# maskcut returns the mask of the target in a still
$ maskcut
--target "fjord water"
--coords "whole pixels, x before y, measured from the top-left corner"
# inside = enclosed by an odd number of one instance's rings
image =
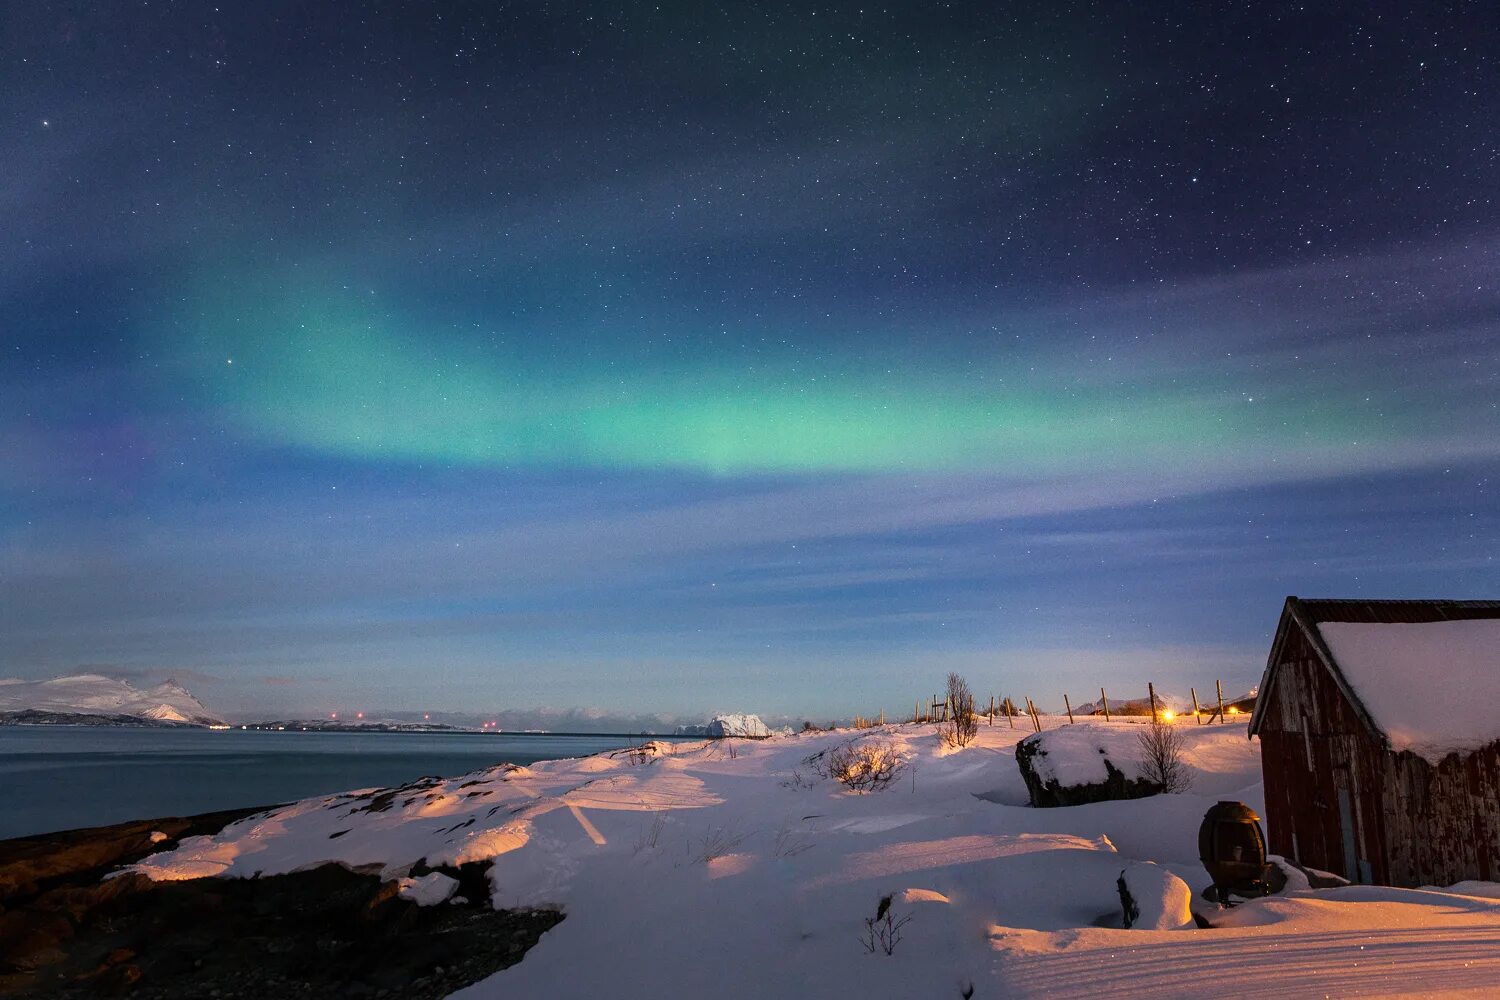
[[[402,783],[426,775],[452,776],[504,763],[529,764],[542,760],[583,756],[628,744],[640,738],[617,735],[353,733],[43,726],[0,726],[0,839],[142,819],[280,803],[314,795]]]

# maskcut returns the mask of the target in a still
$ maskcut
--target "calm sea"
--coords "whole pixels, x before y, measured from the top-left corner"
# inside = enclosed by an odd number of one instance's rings
[[[274,803],[357,788],[395,785],[426,775],[452,776],[504,763],[528,764],[543,760],[584,756],[640,740],[621,735],[328,733],[0,726],[0,839],[161,816],[182,815]]]

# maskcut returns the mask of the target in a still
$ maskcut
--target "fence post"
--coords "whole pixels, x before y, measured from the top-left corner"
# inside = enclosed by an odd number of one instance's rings
[[[1157,701],[1154,689],[1154,683],[1148,681],[1148,688],[1150,703],[1152,720],[1153,724],[1159,721],[1158,716]]]
[[[1065,706],[1069,719],[1069,724],[1074,724],[1074,719],[1068,695],[1064,693]]]
[[[1107,695],[1104,688],[1100,688],[1102,705],[1106,722],[1109,722],[1111,718],[1108,704]]]
[[[1196,693],[1195,688],[1190,688],[1190,692],[1192,696],[1195,720],[1198,725],[1202,725],[1199,702],[1196,697]]]
[[[1216,680],[1216,685],[1219,708],[1219,716],[1221,724],[1228,721],[1225,712],[1222,689],[1222,685],[1220,680]]]

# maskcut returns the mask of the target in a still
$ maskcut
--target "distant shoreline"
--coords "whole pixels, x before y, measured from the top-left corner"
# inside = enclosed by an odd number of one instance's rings
[[[0,726],[39,729],[103,729],[169,731],[296,733],[302,734],[441,735],[487,737],[576,737],[599,738],[691,740],[716,739],[720,737],[642,732],[546,731],[529,731],[446,728],[397,728],[375,723],[364,725],[311,726],[252,723],[213,727],[184,723],[167,723],[151,720],[135,722],[80,722],[14,721],[0,718]],[[91,718],[107,719],[112,717],[99,716]]]

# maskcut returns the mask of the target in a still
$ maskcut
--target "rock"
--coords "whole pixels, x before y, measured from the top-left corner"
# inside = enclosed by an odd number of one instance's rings
[[[1161,866],[1151,862],[1133,862],[1123,870],[1116,883],[1121,899],[1125,927],[1148,930],[1170,930],[1195,925],[1191,909],[1192,893],[1188,884]]]
[[[487,907],[420,906],[398,896],[399,884],[330,863],[290,874],[248,879],[205,879],[155,883],[136,873],[99,881],[64,882],[30,895],[0,898],[0,996],[75,998],[127,994],[147,1000],[182,996],[375,995],[381,991],[413,1000],[436,1000],[515,963],[562,915],[550,911],[498,911]],[[427,869],[416,880],[450,891],[460,879]],[[464,879],[487,886],[487,863],[451,870]],[[423,971],[444,968],[447,978],[414,988]]]
[[[705,735],[714,738],[734,737],[765,738],[771,735],[770,730],[756,714],[738,714],[718,715],[708,723]]]
[[[1030,735],[1016,745],[1016,760],[1034,807],[1072,806],[1096,802],[1139,798],[1161,793],[1163,786],[1134,775],[1134,766],[1126,761],[1123,768],[1110,758],[1104,745],[1091,742],[1088,725],[1081,725]]]

